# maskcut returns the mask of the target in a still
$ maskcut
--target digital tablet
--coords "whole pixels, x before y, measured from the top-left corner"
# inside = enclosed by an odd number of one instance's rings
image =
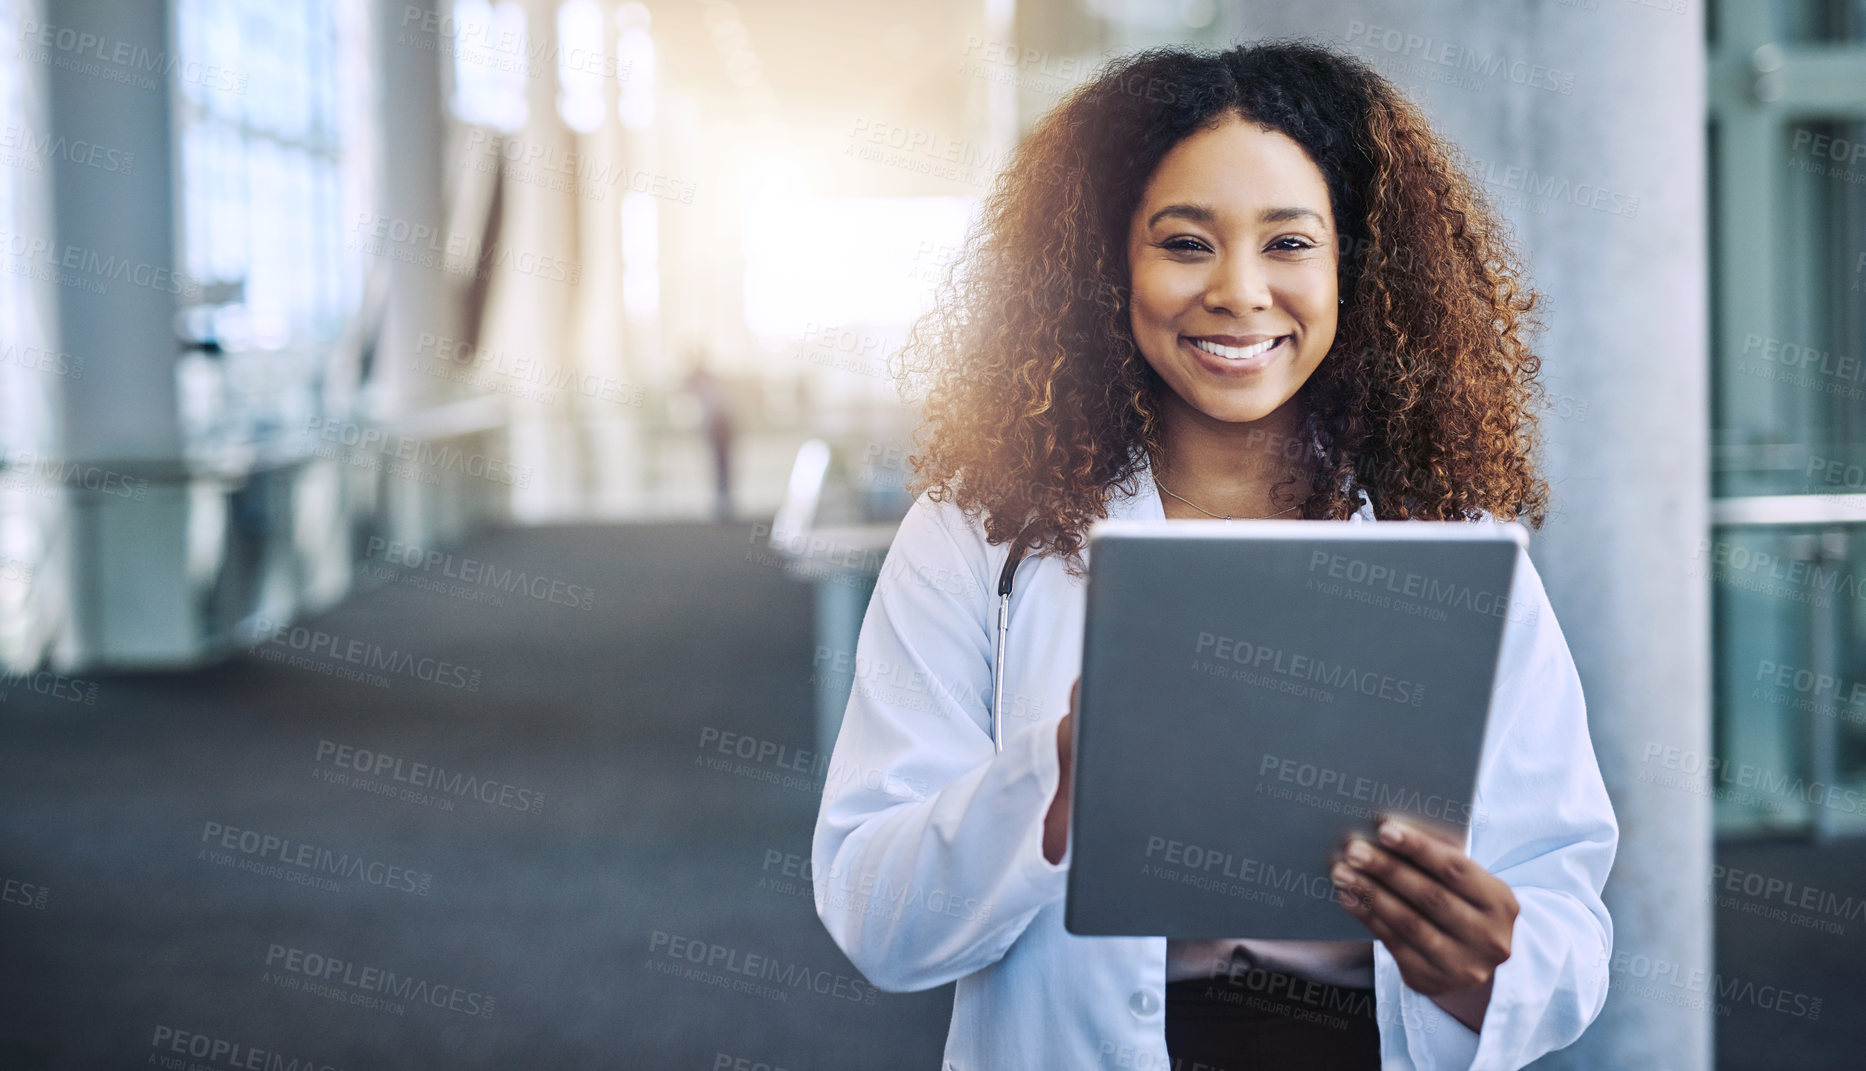
[[[1486,819],[1472,801],[1506,620],[1535,610],[1510,603],[1518,556],[1527,546],[1527,531],[1514,522],[1146,521],[1098,521],[1089,531],[1087,607],[1075,736],[1065,928],[1077,935],[1365,941],[1368,931],[1338,901],[1328,872],[1347,832],[1372,833],[1379,815],[1401,815],[1456,836]]]

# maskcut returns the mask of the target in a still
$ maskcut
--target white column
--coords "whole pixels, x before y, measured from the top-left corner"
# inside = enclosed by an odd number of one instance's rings
[[[435,241],[408,244],[409,251],[427,256],[396,259],[396,243],[384,243],[384,260],[389,261],[390,283],[377,355],[375,416],[388,420],[420,409],[425,402],[445,396],[443,381],[414,372],[420,336],[458,337],[458,289],[439,261],[449,236],[444,183],[446,114],[444,65],[454,47],[467,47],[453,33],[452,5],[439,0],[408,0],[404,3],[369,5],[376,17],[373,38],[378,118],[376,158],[380,161],[376,216],[404,233],[442,236]],[[371,233],[353,223],[346,240],[368,245]]]
[[[173,293],[177,264],[174,222],[169,82],[159,72],[125,80],[104,75],[122,73],[122,67],[75,51],[86,33],[112,51],[145,49],[144,55],[169,56],[168,2],[119,3],[115,0],[71,0],[42,6],[40,17],[52,31],[44,72],[50,137],[90,143],[131,163],[127,170],[71,162],[70,154],[50,159],[52,212],[47,265],[70,281],[58,288],[56,317],[61,348],[84,359],[84,375],[59,380],[60,433],[55,452],[69,459],[110,463],[172,458],[180,453],[175,368],[179,347],[172,319],[186,296]]]

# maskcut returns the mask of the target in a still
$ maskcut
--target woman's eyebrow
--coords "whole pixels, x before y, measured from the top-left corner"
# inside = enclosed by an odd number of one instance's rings
[[[1280,223],[1300,218],[1307,217],[1326,228],[1329,223],[1324,216],[1311,208],[1300,206],[1287,206],[1264,210],[1260,215],[1260,221],[1267,223]]]
[[[1211,227],[1216,224],[1216,212],[1207,205],[1182,203],[1165,206],[1148,218],[1148,228],[1167,218],[1179,218]],[[1300,206],[1285,206],[1264,209],[1259,216],[1260,223],[1279,223],[1306,217],[1325,227],[1328,223],[1325,217],[1311,208]]]
[[[1194,204],[1173,204],[1160,209],[1147,220],[1149,229],[1164,218],[1179,218],[1208,226],[1215,225],[1216,214],[1209,206]]]

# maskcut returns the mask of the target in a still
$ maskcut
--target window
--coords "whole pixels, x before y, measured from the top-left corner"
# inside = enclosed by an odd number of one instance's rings
[[[605,117],[604,84],[605,80],[604,15],[596,0],[565,0],[558,12],[557,44],[559,85],[558,111],[565,124],[578,133],[589,134],[601,128]]]
[[[1866,32],[1866,4],[1856,0],[1718,0],[1712,11],[1713,393],[1713,533],[1700,550],[1701,572],[1714,586],[1716,753],[1721,767],[1711,777],[1719,832],[1807,830],[1822,834],[1866,830],[1857,802],[1866,791]]]
[[[445,24],[439,43],[453,55],[455,79],[453,109],[461,121],[507,133],[518,132],[528,120],[526,86],[533,72],[524,11],[517,0],[455,0],[453,21]]]
[[[0,233],[7,240],[0,248],[0,256],[12,257],[12,238],[25,232],[17,172],[39,170],[43,165],[23,149],[15,148],[29,127],[22,99],[22,64],[11,62],[0,66],[0,133],[5,135],[6,148],[0,151]],[[0,271],[0,325],[4,325],[5,336],[0,336],[0,346],[19,345],[26,341],[18,337],[27,308],[25,282],[21,272]],[[5,426],[13,427],[14,407],[19,392],[7,389],[7,381],[0,378],[0,416],[5,418]],[[0,0],[0,25],[18,25],[18,17],[13,0]]]
[[[617,75],[620,80],[618,96],[618,114],[625,128],[632,131],[650,130],[654,121],[655,50],[650,30],[651,18],[646,6],[632,0],[617,9]]]
[[[354,247],[356,213],[369,205],[371,80],[364,35],[367,12],[359,0],[175,0],[175,47],[182,72],[210,72],[208,77],[178,77],[173,84],[180,214],[177,257],[185,273],[203,285],[200,303],[184,310],[184,331],[196,341],[212,341],[225,350],[223,373],[202,378],[203,368],[183,363],[182,416],[191,451],[211,449],[221,440],[259,440],[318,411],[318,394],[333,348],[360,299],[365,269],[363,253]]]
[[[82,373],[82,362],[67,355],[48,356],[46,327],[32,277],[29,249],[32,242],[50,237],[42,228],[43,199],[54,164],[43,120],[29,107],[26,65],[18,62],[0,63],[0,463],[17,452],[41,449],[52,429],[47,418],[54,377]],[[18,0],[0,0],[0,26],[18,26],[22,15]],[[6,548],[0,543],[0,569],[4,569]]]
[[[340,78],[353,78],[361,56],[341,56],[332,5],[310,0],[178,0],[176,7],[177,50],[183,63],[232,74],[227,78],[177,80],[182,216],[180,257],[188,274],[204,283],[239,283],[235,300],[219,303],[194,326],[230,349],[273,349],[336,338],[358,289],[357,272],[345,257],[342,168],[345,144],[338,89]]]
[[[1797,42],[1866,42],[1866,2],[1853,0],[1773,0],[1773,28],[1778,40]]]

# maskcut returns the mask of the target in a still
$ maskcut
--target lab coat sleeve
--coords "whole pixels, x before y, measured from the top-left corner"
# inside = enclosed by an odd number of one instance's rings
[[[996,623],[996,578],[982,533],[951,506],[921,496],[906,516],[887,555],[859,632],[851,697],[832,753],[812,844],[813,883],[818,915],[845,955],[878,989],[900,992],[936,987],[1000,960],[1041,908],[1064,897],[1069,855],[1053,865],[1042,855],[1042,823],[1060,780],[1056,718],[1006,735],[1004,752],[996,752],[989,732],[990,682]]]
[[[1509,958],[1497,968],[1481,1032],[1474,1033],[1427,997],[1404,986],[1397,965],[1382,943],[1376,942],[1376,1002],[1399,999],[1407,1056],[1418,1071],[1488,1071],[1517,1068],[1577,1040],[1605,1004],[1612,924],[1600,895],[1617,849],[1618,828],[1591,743],[1580,679],[1539,577],[1526,555],[1521,553],[1500,658],[1491,729],[1477,783],[1467,850],[1474,860],[1510,885],[1519,905]]]

